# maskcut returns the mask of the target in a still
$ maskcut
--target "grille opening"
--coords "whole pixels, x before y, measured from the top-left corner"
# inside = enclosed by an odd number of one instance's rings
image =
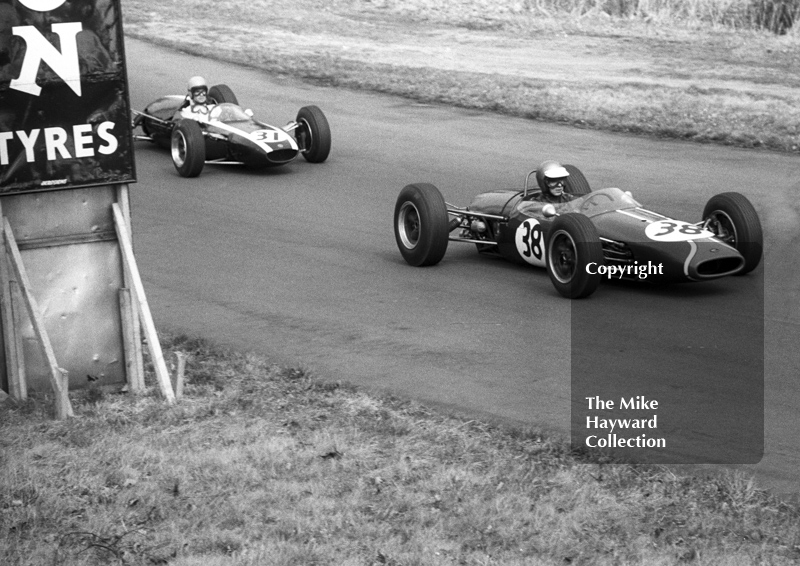
[[[273,151],[268,154],[268,158],[271,162],[276,163],[288,162],[295,158],[298,152],[292,149],[287,149],[285,150],[279,150]]]
[[[697,266],[697,273],[701,276],[711,276],[725,274],[737,271],[743,266],[743,259],[734,257],[729,257],[727,258],[723,258],[705,261],[701,263]]]

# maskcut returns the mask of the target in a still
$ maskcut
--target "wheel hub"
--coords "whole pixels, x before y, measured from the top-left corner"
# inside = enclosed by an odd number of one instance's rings
[[[408,249],[414,249],[419,242],[420,232],[420,225],[419,212],[412,202],[406,202],[402,205],[398,219],[398,232],[403,245]]]
[[[555,235],[552,244],[552,251],[550,256],[552,261],[551,269],[555,277],[563,283],[567,283],[572,280],[575,273],[576,257],[574,243],[571,238],[567,233],[560,233]]]

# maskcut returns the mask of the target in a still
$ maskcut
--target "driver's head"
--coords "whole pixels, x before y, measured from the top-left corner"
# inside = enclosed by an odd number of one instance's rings
[[[208,87],[204,78],[200,76],[195,76],[189,79],[187,88],[189,93],[190,98],[193,104],[205,104],[207,101]]]
[[[537,168],[536,178],[539,186],[544,194],[559,197],[563,194],[569,172],[560,164],[554,161],[546,161]]]

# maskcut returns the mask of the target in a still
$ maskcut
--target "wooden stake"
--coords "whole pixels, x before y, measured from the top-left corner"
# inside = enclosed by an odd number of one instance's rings
[[[27,377],[22,334],[20,330],[22,327],[22,312],[24,308],[22,305],[23,300],[19,284],[16,280],[9,281],[11,302],[12,318],[15,330],[12,337],[16,361],[16,372],[18,376],[21,399],[27,399]]]
[[[173,404],[176,399],[170,382],[170,378],[159,342],[156,330],[136,262],[129,236],[129,231],[126,220],[118,203],[113,203],[112,208],[115,220],[115,226],[125,267],[129,274],[134,292],[133,296],[136,302],[147,341],[160,391],[168,404]]]
[[[19,362],[18,358],[19,352],[17,345],[20,340],[19,327],[15,323],[13,300],[12,280],[8,279],[8,270],[6,266],[0,275],[0,279],[2,287],[2,310],[6,367],[10,396],[17,400],[26,400],[26,388],[23,384],[24,378],[19,372]],[[0,258],[0,263],[6,264],[6,257]]]
[[[186,353],[178,351],[180,352],[175,352],[175,356],[177,360],[177,367],[175,375],[175,393],[176,399],[180,399],[183,394],[185,371],[187,357]]]
[[[19,365],[17,361],[18,351],[16,347],[19,331],[19,327],[14,324],[12,301],[11,278],[9,272],[9,268],[5,252],[0,259],[0,286],[3,290],[0,294],[0,308],[2,312],[2,319],[6,365],[6,374],[8,378],[9,391],[12,398],[23,401],[26,397],[26,393],[21,385],[21,377],[18,372]],[[4,232],[0,229],[0,238],[1,250],[5,251],[5,239]],[[0,203],[0,217],[2,214],[2,207]]]
[[[128,377],[128,382],[134,384],[138,391],[144,391],[145,387],[144,378],[144,367],[141,332],[140,315],[137,308],[136,301],[131,301],[128,314],[123,314],[123,320],[130,320],[131,342],[132,350],[126,352],[126,366],[131,373]],[[129,193],[127,184],[117,185],[117,200],[125,220],[129,239],[133,245],[131,222]],[[124,286],[128,289],[132,288],[129,270],[123,270]]]
[[[55,415],[57,419],[63,419],[74,415],[68,395],[68,382],[64,376],[66,372],[59,368],[39,310],[38,304],[32,292],[32,288],[10,225],[7,219],[3,218],[5,242],[11,264],[17,279],[35,333],[49,367],[51,382],[55,398]]]
[[[56,418],[61,419],[73,416],[71,404],[68,396],[69,386],[69,375],[67,371],[61,368],[56,367],[57,378],[60,382],[60,391],[55,394],[61,397],[57,398],[55,403],[56,411]],[[65,414],[64,410],[65,406],[68,410]]]
[[[138,378],[136,370],[136,348],[133,325],[133,310],[130,290],[122,287],[119,291],[121,322],[123,338],[123,347],[125,355],[125,361],[126,377],[128,385],[128,390],[132,393],[141,393],[144,389],[144,384]]]

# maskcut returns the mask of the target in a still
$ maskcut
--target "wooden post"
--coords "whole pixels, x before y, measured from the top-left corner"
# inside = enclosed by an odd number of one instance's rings
[[[176,399],[180,399],[183,393],[185,372],[187,356],[186,352],[177,351],[175,355],[177,361],[177,365],[175,375],[175,393]]]
[[[133,320],[135,317],[131,296],[130,289],[122,287],[119,291],[120,310],[123,339],[123,344],[125,355],[125,366],[128,389],[131,393],[140,393],[144,391],[144,380],[137,370],[136,363],[137,352],[141,356],[141,340],[135,336]]]
[[[21,304],[24,302],[18,281],[12,279],[9,283],[11,302],[12,318],[15,330],[13,334],[13,346],[15,353],[16,372],[19,381],[20,399],[27,399],[27,377],[22,334],[20,330],[22,327],[22,319],[21,314],[24,308]]]
[[[21,384],[23,377],[18,374],[19,365],[17,359],[18,352],[16,345],[18,341],[19,327],[15,325],[13,314],[11,280],[7,258],[4,231],[0,230],[0,252],[0,285],[2,289],[0,293],[0,308],[2,312],[2,320],[4,339],[4,344],[9,390],[11,397],[17,400],[24,400],[26,396],[26,389]],[[2,206],[0,202],[0,217],[2,217]]]
[[[27,388],[25,384],[25,377],[18,372],[20,367],[19,360],[20,350],[17,345],[21,343],[21,338],[18,326],[15,319],[13,287],[15,282],[9,278],[6,254],[2,254],[0,274],[0,279],[2,286],[2,308],[4,343],[9,390],[11,397],[17,400],[24,400],[27,396]]]
[[[169,404],[174,404],[175,396],[171,385],[170,378],[163,355],[136,262],[129,236],[129,230],[126,220],[118,203],[113,203],[112,208],[115,220],[115,226],[125,268],[129,273],[134,293],[133,295],[139,312],[147,341],[160,391]]]
[[[69,376],[68,371],[61,368],[56,367],[56,377],[60,382],[60,391],[56,392],[56,395],[61,397],[56,399],[55,406],[57,419],[62,419],[73,416],[71,404],[68,396],[69,386]]]
[[[68,397],[68,382],[64,376],[66,372],[58,367],[52,347],[43,322],[37,301],[33,295],[31,286],[12,230],[8,220],[3,217],[3,224],[5,240],[5,246],[20,288],[34,331],[50,370],[51,383],[55,398],[55,415],[57,419],[74,416],[71,404]]]
[[[128,329],[123,328],[123,334],[128,331],[132,334],[129,339],[124,338],[126,365],[128,371],[127,378],[131,391],[144,391],[144,366],[142,346],[140,316],[137,308],[136,301],[131,300],[127,302],[126,312],[122,313],[123,326],[128,320],[130,325]],[[117,200],[126,223],[129,240],[133,241],[132,234],[128,185],[123,183],[117,187]],[[131,276],[129,270],[123,270],[124,287],[129,290],[132,288]],[[130,290],[127,296],[130,300]]]

